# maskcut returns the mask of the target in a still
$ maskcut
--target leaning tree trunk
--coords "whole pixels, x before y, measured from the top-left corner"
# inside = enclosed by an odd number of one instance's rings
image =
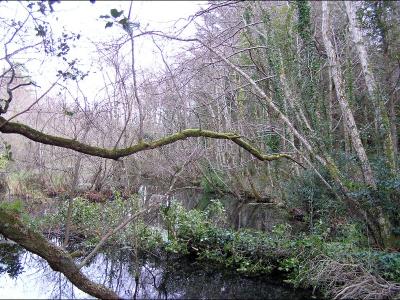
[[[322,1],[322,30],[323,40],[326,50],[336,91],[339,104],[342,112],[344,116],[354,149],[356,152],[361,165],[365,183],[374,190],[376,190],[376,182],[364,147],[361,141],[358,129],[355,122],[354,117],[347,100],[345,97],[343,79],[341,72],[340,65],[336,53],[328,36],[329,28],[329,23],[328,19],[329,13],[328,5],[327,1]],[[366,218],[370,219],[368,223],[377,223],[377,228],[378,232],[374,232],[373,235],[379,238],[381,246],[388,246],[391,239],[390,234],[391,236],[390,224],[380,205],[366,211]]]
[[[335,50],[328,36],[328,15],[329,13],[327,1],[322,1],[322,30],[323,40],[327,54],[329,63],[331,68],[331,72],[335,86],[337,96],[340,107],[345,119],[354,149],[355,150],[360,161],[365,183],[371,187],[376,189],[376,184],[369,161],[362,143],[360,136],[354,117],[344,93],[344,89],[343,78],[341,73],[340,66]]]
[[[90,280],[81,272],[68,252],[59,247],[56,246],[49,242],[40,234],[34,231],[22,223],[18,215],[3,208],[0,208],[0,233],[7,238],[14,241],[27,250],[45,259],[53,270],[63,273],[73,284],[86,293],[98,298],[105,299],[119,299],[118,295],[114,292],[105,287]]]
[[[379,92],[378,86],[369,63],[368,57],[365,45],[363,41],[361,32],[357,25],[356,14],[354,4],[350,1],[345,1],[346,11],[349,22],[349,30],[351,34],[352,40],[355,45],[361,65],[363,74],[369,97],[373,104],[375,112],[375,120],[378,136],[378,141],[383,143],[384,150],[391,169],[395,169],[395,164],[394,147],[391,136],[391,133],[389,129],[389,119],[385,108],[385,104]]]

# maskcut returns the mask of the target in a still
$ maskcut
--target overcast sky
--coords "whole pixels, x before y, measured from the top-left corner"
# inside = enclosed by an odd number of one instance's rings
[[[105,20],[98,17],[110,13],[110,9],[124,10],[126,16],[129,10],[130,1],[97,1],[93,4],[88,1],[62,1],[53,5],[55,13],[49,15],[49,21],[55,33],[65,30],[80,34],[81,38],[76,48],[70,50],[69,57],[78,57],[81,64],[86,66],[92,72],[81,84],[88,94],[89,98],[95,95],[101,84],[101,76],[96,68],[90,65],[91,58],[96,54],[94,44],[90,41],[105,41],[122,32],[122,28],[105,28]],[[200,9],[207,6],[206,1],[134,1],[132,7],[131,20],[140,23],[142,28],[149,30],[158,30],[167,31],[179,28],[187,24],[188,18]],[[136,60],[138,69],[163,67],[161,59],[149,38],[139,38],[135,45]],[[38,59],[30,63],[29,70],[42,89],[46,89],[54,80],[54,75],[57,70],[57,61],[46,58],[44,62]],[[17,2],[9,2],[5,5],[9,11],[1,10],[0,15],[13,13],[17,18],[26,13]],[[190,36],[194,31],[194,24],[185,29],[185,34]],[[175,49],[179,50],[179,44]]]

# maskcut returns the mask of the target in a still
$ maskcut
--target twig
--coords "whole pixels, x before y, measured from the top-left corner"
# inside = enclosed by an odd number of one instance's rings
[[[84,259],[78,266],[79,270],[80,269],[87,264],[90,259],[95,255],[106,242],[110,237],[122,229],[128,224],[141,215],[145,213],[149,213],[154,209],[158,208],[159,204],[158,203],[148,207],[148,208],[142,211],[140,211],[130,216],[129,216],[124,220],[116,227],[113,229],[109,230],[107,234],[103,236],[99,243],[96,246]]]

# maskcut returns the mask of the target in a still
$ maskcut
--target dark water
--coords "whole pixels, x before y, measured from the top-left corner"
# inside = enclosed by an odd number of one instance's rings
[[[228,272],[218,271],[186,259],[173,259],[166,257],[158,257],[153,255],[140,260],[140,278],[137,286],[133,275],[135,268],[134,259],[129,250],[120,249],[97,255],[88,267],[83,268],[83,272],[94,281],[103,284],[115,291],[123,298],[132,298],[136,290],[138,299],[278,299],[311,299],[311,293],[307,291],[297,290],[265,278],[252,279]],[[53,271],[43,259],[14,245],[0,245],[0,298],[25,298],[66,299],[93,298],[72,285],[62,274]]]

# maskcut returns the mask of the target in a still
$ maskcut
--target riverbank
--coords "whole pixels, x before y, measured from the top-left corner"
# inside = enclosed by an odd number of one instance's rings
[[[218,201],[214,201],[204,210],[186,210],[178,203],[173,203],[168,207],[163,207],[157,220],[148,216],[138,219],[127,225],[125,229],[113,235],[102,248],[106,249],[112,245],[131,248],[135,253],[161,253],[161,251],[184,257],[189,257],[204,265],[209,265],[248,277],[278,277],[296,288],[311,288],[320,296],[339,298],[394,299],[400,295],[400,256],[398,252],[384,252],[371,248],[356,224],[343,224],[333,236],[328,228],[321,222],[312,233],[295,233],[289,225],[282,224],[277,226],[269,233],[249,229],[233,230],[226,221],[226,213],[222,204]],[[135,204],[136,199],[126,200],[120,199],[107,203],[92,203],[82,198],[76,198],[73,205],[71,227],[74,247],[68,247],[72,254],[85,256],[97,245],[107,231],[116,226],[120,220]],[[52,213],[30,220],[31,226],[50,235],[63,237],[67,206],[63,203],[57,213]],[[153,221],[152,227],[148,224],[149,219]]]
[[[166,215],[172,237],[166,248],[170,251],[194,255],[200,260],[209,261],[222,267],[234,269],[238,272],[251,276],[279,273],[285,277],[285,282],[291,283],[295,287],[312,288],[326,297],[342,299],[393,299],[400,296],[400,254],[396,252],[391,253],[376,250],[368,247],[364,237],[354,224],[344,224],[333,237],[321,222],[313,233],[293,234],[291,226],[283,224],[275,227],[271,233],[248,230],[235,231],[231,229],[219,227],[224,210],[220,203],[216,202],[208,210],[201,212],[193,210],[187,211],[177,203],[169,209]]]

